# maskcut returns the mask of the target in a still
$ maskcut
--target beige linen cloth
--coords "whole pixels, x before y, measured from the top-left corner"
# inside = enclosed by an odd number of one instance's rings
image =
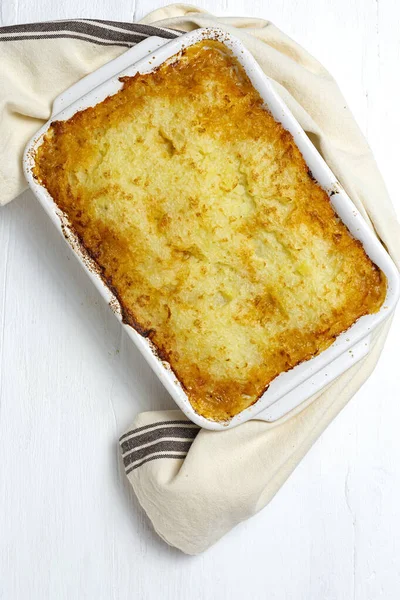
[[[395,262],[400,266],[400,228],[375,161],[335,82],[327,71],[303,49],[268,21],[242,18],[217,18],[191,6],[173,5],[149,14],[140,25],[82,20],[0,28],[0,111],[1,115],[0,160],[0,202],[5,205],[26,187],[21,168],[21,158],[24,146],[30,137],[49,116],[54,97],[79,79],[147,36],[154,34],[169,38],[198,27],[220,25],[240,38],[275,84],[276,88],[337,176],[364,217],[388,249]],[[200,430],[179,411],[159,411],[139,414],[120,442],[122,457],[130,484],[159,535],[168,543],[191,555],[204,551],[237,524],[258,512],[270,501],[314,442],[372,372],[380,355],[390,324],[390,320],[374,333],[369,355],[301,407],[273,424],[255,420],[223,433]]]

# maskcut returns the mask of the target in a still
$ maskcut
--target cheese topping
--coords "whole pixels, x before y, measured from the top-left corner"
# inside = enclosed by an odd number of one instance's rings
[[[126,321],[152,340],[160,356],[170,364],[196,411],[209,419],[226,420],[255,402],[276,376],[327,348],[337,335],[349,328],[360,316],[378,311],[386,295],[386,279],[333,211],[328,196],[313,179],[291,135],[271,116],[239,63],[222,43],[209,40],[197,43],[154,72],[123,79],[123,89],[96,106],[78,113],[66,122],[53,122],[37,152],[34,172],[68,218],[85,249],[97,263],[102,276],[118,298]]]

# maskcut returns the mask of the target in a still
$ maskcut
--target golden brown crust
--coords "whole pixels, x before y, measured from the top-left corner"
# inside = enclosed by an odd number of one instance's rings
[[[78,113],[66,122],[54,122],[37,152],[34,173],[65,214],[84,247],[98,265],[103,278],[116,294],[126,321],[152,340],[160,356],[169,362],[197,412],[212,420],[226,420],[255,402],[271,381],[280,373],[321,352],[362,315],[378,311],[386,295],[386,279],[334,213],[326,193],[315,183],[291,135],[273,119],[236,59],[218,42],[199,42],[151,74],[123,78],[123,90],[94,107]]]

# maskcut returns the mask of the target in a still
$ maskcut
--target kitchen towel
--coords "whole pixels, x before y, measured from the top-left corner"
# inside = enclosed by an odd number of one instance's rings
[[[267,20],[241,18],[217,18],[194,7],[178,4],[155,11],[138,24],[86,20],[62,21],[0,28],[0,184],[0,205],[10,201],[26,188],[21,166],[22,151],[27,141],[50,115],[52,102],[57,95],[76,81],[149,35],[171,38],[198,27],[219,25],[240,38],[272,80],[276,88],[338,178],[366,220],[387,247],[396,264],[400,266],[400,229],[391,203],[369,147],[354,120],[335,82],[327,71],[302,48]],[[204,551],[238,523],[252,516],[269,502],[314,442],[372,372],[381,352],[390,324],[390,320],[374,332],[369,354],[326,388],[294,411],[273,424],[255,420],[223,433],[201,430],[178,411],[154,411],[139,414],[120,440],[122,459],[129,482],[157,532],[166,542],[191,555]]]

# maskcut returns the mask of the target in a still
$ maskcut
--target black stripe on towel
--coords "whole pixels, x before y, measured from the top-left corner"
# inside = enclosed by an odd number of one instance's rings
[[[198,428],[182,427],[176,427],[173,426],[169,427],[159,428],[144,432],[127,439],[126,441],[121,443],[121,449],[124,455],[131,452],[136,448],[143,445],[160,440],[166,437],[171,438],[184,438],[194,440],[198,432]]]
[[[145,39],[150,36],[157,35],[166,39],[175,39],[180,33],[151,26],[141,25],[133,23],[121,23],[109,21],[62,20],[49,22],[14,25],[0,28],[0,41],[12,41],[34,39],[72,38],[79,39],[96,44],[105,45],[131,46]]]
[[[134,46],[136,42],[132,43],[120,42],[110,42],[99,40],[94,40],[94,39],[79,35],[67,34],[59,34],[31,35],[22,36],[14,37],[0,37],[0,42],[5,42],[10,41],[12,42],[26,40],[41,40],[56,39],[60,38],[65,39],[74,39],[82,41],[89,42],[93,44],[105,46],[116,46],[128,48]]]
[[[175,453],[186,454],[189,450],[194,440],[187,441],[167,440],[162,440],[158,442],[145,447],[135,450],[125,457],[123,459],[125,469],[134,463],[147,457],[150,455],[161,453],[169,453],[173,452]]]
[[[155,422],[129,431],[120,438],[120,443],[121,453],[126,473],[128,473],[147,462],[160,458],[174,458],[180,460],[186,456],[200,429],[198,426],[187,420],[175,420],[173,421],[167,421]]]
[[[175,30],[167,28],[161,28],[156,26],[136,23],[119,22],[115,21],[101,20],[90,20],[90,21],[125,29],[132,30],[132,29],[147,36],[159,36],[170,39],[174,39],[185,32],[181,30]]]
[[[139,467],[148,462],[161,458],[183,459],[186,457],[186,453],[181,455],[173,454],[164,454],[156,456],[149,457],[134,465],[129,467],[125,470],[127,475],[135,469]]]
[[[121,443],[128,437],[141,431],[148,429],[153,429],[153,428],[162,426],[183,425],[193,427],[199,429],[199,427],[188,420],[172,420],[170,421],[166,421],[156,422],[136,428],[127,432],[120,437],[119,441]]]

